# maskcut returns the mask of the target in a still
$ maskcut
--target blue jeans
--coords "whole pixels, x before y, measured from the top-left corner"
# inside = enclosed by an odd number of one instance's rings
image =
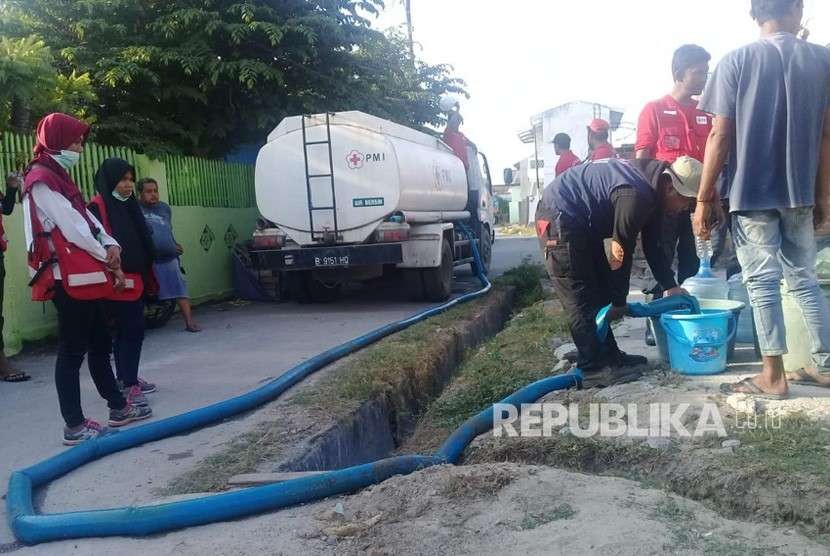
[[[820,289],[815,271],[816,261],[816,247],[813,224],[813,209],[803,208],[737,212],[733,214],[733,235],[739,260],[753,310],[761,351],[764,356],[779,356],[787,353],[786,335],[780,290],[781,278],[785,279],[789,292],[793,294],[802,312],[810,338],[812,358],[817,367],[824,372],[830,372],[830,306]]]

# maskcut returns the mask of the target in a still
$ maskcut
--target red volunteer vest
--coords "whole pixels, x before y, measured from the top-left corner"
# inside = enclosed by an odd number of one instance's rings
[[[63,288],[70,297],[79,300],[93,300],[110,298],[115,294],[113,277],[104,263],[94,258],[87,252],[68,241],[57,226],[51,232],[45,232],[36,210],[36,205],[33,198],[29,195],[30,217],[34,239],[28,253],[28,264],[32,277],[28,285],[32,288],[32,301],[47,301],[54,297],[55,281],[51,266],[57,262],[60,271]]]

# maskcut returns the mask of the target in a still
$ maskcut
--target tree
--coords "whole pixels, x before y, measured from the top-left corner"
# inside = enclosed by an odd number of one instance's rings
[[[0,41],[0,99],[2,99],[3,122],[8,122],[13,131],[24,132],[29,130],[30,116],[32,104],[44,104],[55,79],[55,70],[51,64],[51,55],[43,42],[34,37],[29,37],[18,40],[2,37]]]
[[[450,77],[450,67],[413,63],[400,36],[386,36],[370,28],[366,18],[383,6],[379,0],[9,0],[0,31],[5,36],[37,35],[51,48],[62,76],[89,74],[98,101],[82,103],[97,122],[93,129],[96,139],[104,143],[126,145],[148,153],[179,152],[211,156],[224,154],[239,145],[259,141],[286,115],[357,108],[413,126],[440,122],[436,95],[446,89],[463,92],[463,82]]]
[[[43,41],[33,36],[29,36],[20,39],[0,38],[0,126],[0,130],[8,124],[11,129],[20,133],[26,133],[31,131],[33,121],[32,114],[38,118],[45,113],[58,110],[71,113],[82,117],[89,116],[84,107],[96,101],[88,74],[77,75],[74,71],[68,75],[59,75],[53,65],[52,54]]]

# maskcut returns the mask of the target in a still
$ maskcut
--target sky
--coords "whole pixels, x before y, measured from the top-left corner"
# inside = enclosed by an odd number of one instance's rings
[[[416,54],[429,63],[446,63],[454,66],[454,74],[466,80],[471,99],[462,101],[463,131],[489,158],[494,179],[502,175],[500,170],[533,153],[532,147],[520,143],[516,133],[530,128],[530,116],[573,100],[596,102],[625,110],[624,122],[634,124],[643,105],[670,92],[673,83],[670,70],[672,53],[681,44],[697,43],[713,54],[712,69],[724,54],[759,37],[758,25],[749,17],[750,0],[486,0],[411,0]],[[830,0],[805,0],[805,26],[811,31],[810,42],[830,44]],[[386,0],[387,8],[372,24],[380,30],[405,23],[402,0]],[[624,133],[618,131],[614,140],[624,139]]]

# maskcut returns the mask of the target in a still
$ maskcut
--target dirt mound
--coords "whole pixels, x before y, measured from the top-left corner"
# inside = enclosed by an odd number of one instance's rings
[[[609,477],[596,477],[543,467],[508,464],[485,464],[462,467],[440,466],[405,477],[396,477],[356,495],[313,505],[317,529],[301,533],[311,551],[344,554],[502,554],[508,552],[524,554],[574,553],[579,554],[813,554],[826,553],[826,547],[814,543],[794,531],[727,520],[700,504],[656,490],[643,488],[638,482]]]

